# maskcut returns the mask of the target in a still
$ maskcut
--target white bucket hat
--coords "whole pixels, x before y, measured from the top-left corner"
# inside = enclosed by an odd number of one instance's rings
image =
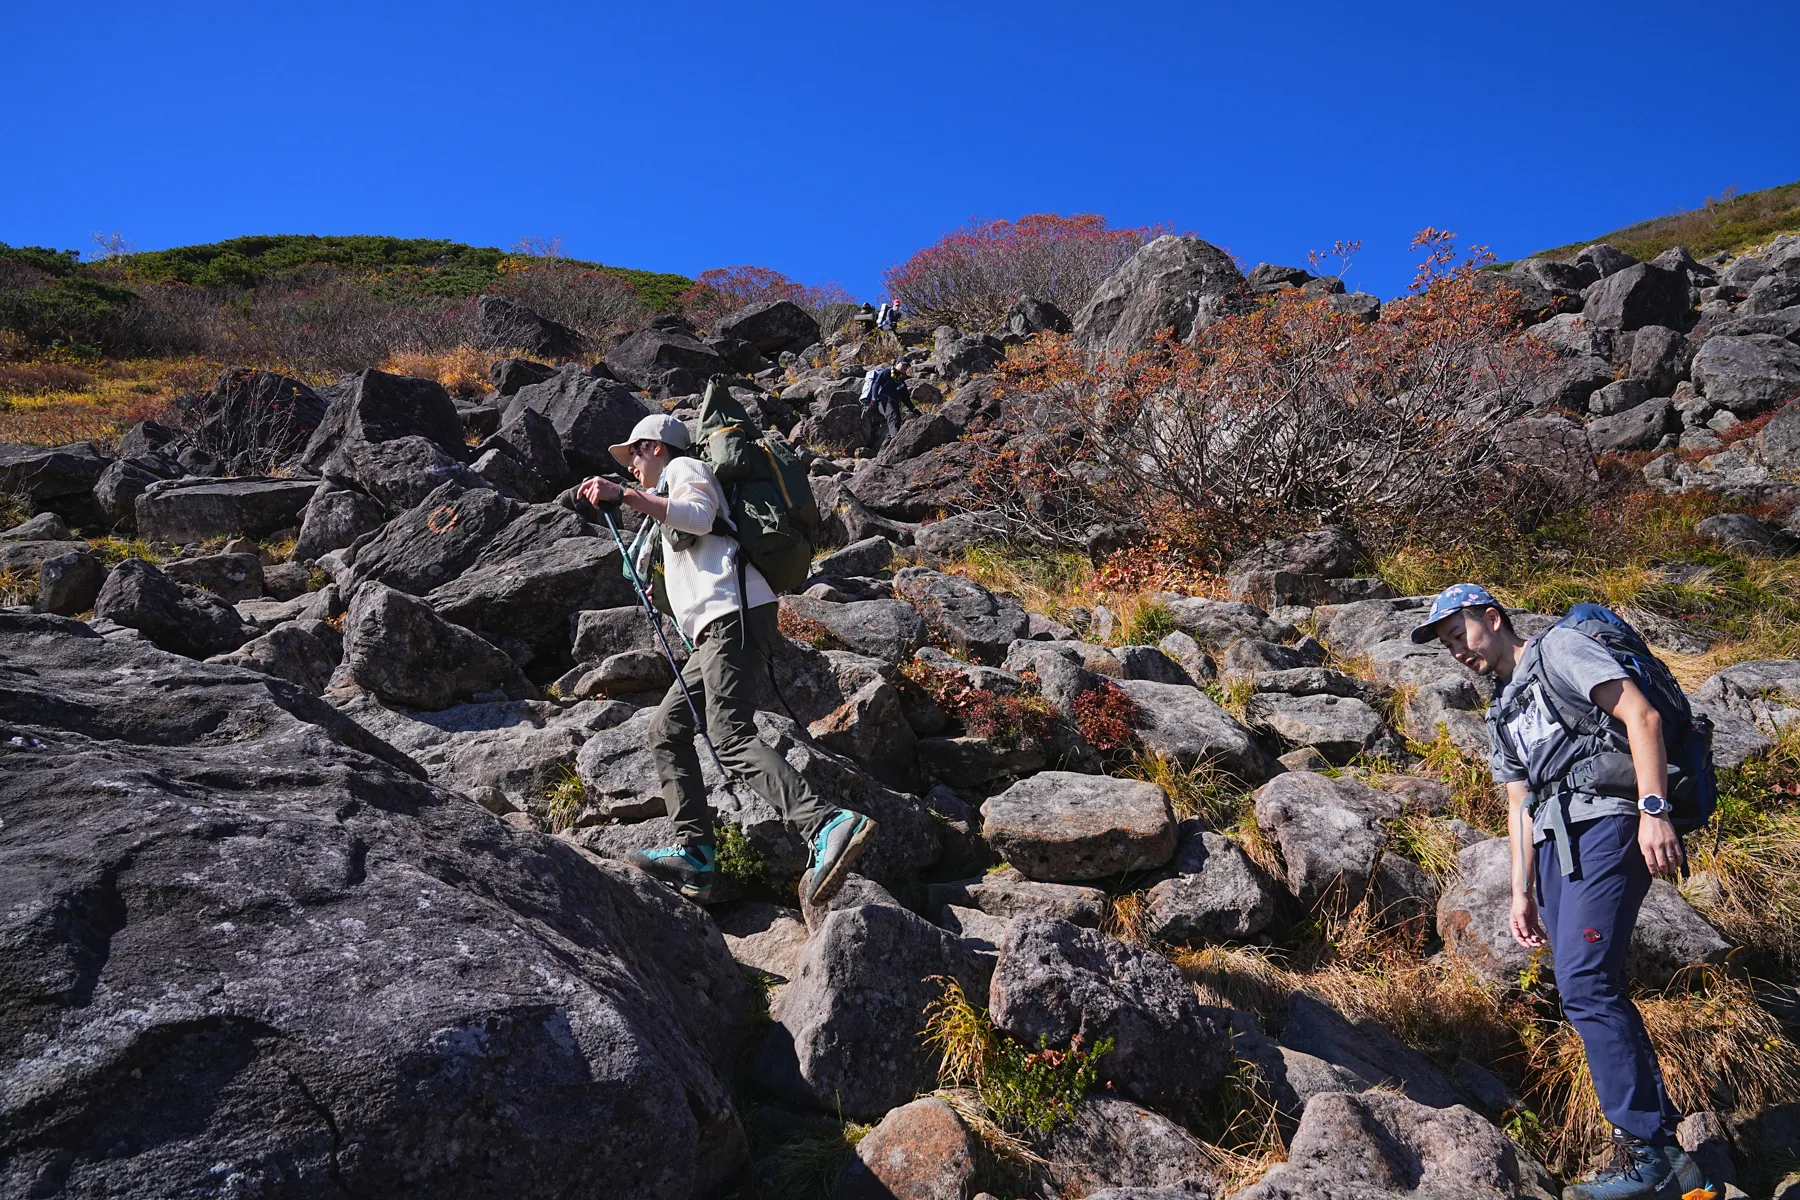
[[[641,440],[655,440],[663,442],[679,450],[688,450],[693,443],[687,426],[672,415],[657,414],[644,417],[633,428],[625,442],[609,446],[610,454],[623,466],[630,468],[631,447]]]

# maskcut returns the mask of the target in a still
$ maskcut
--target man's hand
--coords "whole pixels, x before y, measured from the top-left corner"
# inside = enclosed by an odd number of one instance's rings
[[[1520,945],[1529,949],[1543,948],[1547,943],[1547,938],[1540,920],[1536,903],[1530,894],[1514,890],[1510,914],[1510,929],[1515,939]]]
[[[1647,866],[1652,874],[1673,879],[1677,877],[1684,857],[1681,841],[1668,817],[1639,813],[1638,843]]]
[[[577,493],[580,497],[596,507],[616,503],[624,496],[625,488],[601,477],[589,477],[577,489]]]

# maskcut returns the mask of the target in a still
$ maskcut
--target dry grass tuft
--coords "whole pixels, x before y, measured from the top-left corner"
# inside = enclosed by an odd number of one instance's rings
[[[1148,946],[1152,942],[1145,928],[1146,915],[1144,911],[1145,892],[1135,891],[1112,897],[1106,917],[1101,926],[1102,932],[1121,941],[1140,946]]]
[[[473,397],[486,394],[491,388],[489,370],[498,357],[465,344],[441,351],[403,351],[390,356],[381,364],[380,369],[387,373],[435,380],[454,396]]]
[[[1507,828],[1507,811],[1504,793],[1493,781],[1491,771],[1485,762],[1464,752],[1451,741],[1447,733],[1440,728],[1437,738],[1429,743],[1410,747],[1421,758],[1413,773],[1442,782],[1451,789],[1451,814],[1478,829],[1496,836],[1504,836]]]

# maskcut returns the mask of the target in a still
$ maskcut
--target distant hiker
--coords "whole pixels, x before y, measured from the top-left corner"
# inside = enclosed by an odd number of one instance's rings
[[[898,301],[889,301],[882,304],[879,309],[876,320],[876,327],[883,330],[894,330],[901,315],[901,307]]]
[[[1556,627],[1528,640],[1518,637],[1509,616],[1486,589],[1472,583],[1444,589],[1411,639],[1422,644],[1437,638],[1462,665],[1495,678],[1499,690],[1488,712],[1492,776],[1506,788],[1512,869],[1511,933],[1522,947],[1551,947],[1563,1011],[1582,1038],[1599,1104],[1613,1127],[1613,1157],[1606,1167],[1563,1190],[1564,1200],[1633,1200],[1644,1197],[1715,1200],[1719,1192],[1675,1141],[1677,1119],[1640,1014],[1628,995],[1625,961],[1637,915],[1654,875],[1674,876],[1685,860],[1669,796],[1681,794],[1688,805],[1697,787],[1710,787],[1710,750],[1685,773],[1671,776],[1670,749],[1685,757],[1689,730],[1674,728],[1687,708],[1679,688],[1629,625],[1599,605],[1579,605]]]
[[[865,408],[873,408],[882,419],[886,430],[885,441],[895,436],[905,421],[907,412],[914,416],[922,415],[911,398],[910,390],[906,385],[905,365],[897,361],[892,367],[878,366],[866,373],[860,397]]]
[[[662,579],[674,620],[695,648],[679,674],[697,703],[703,703],[705,726],[723,766],[774,807],[811,848],[811,867],[801,884],[806,900],[820,903],[836,893],[853,863],[873,840],[877,824],[868,816],[824,803],[792,766],[756,736],[754,700],[766,673],[768,651],[778,637],[776,595],[754,565],[736,563],[741,549],[733,534],[725,492],[709,465],[685,453],[692,443],[686,425],[670,415],[643,417],[626,442],[609,447],[614,458],[629,469],[646,491],[594,476],[578,486],[579,496],[597,506],[621,503],[657,523],[662,543]],[[696,745],[698,730],[679,681],[664,695],[650,727],[650,744],[675,832],[674,846],[630,853],[633,864],[694,900],[709,899],[715,879],[715,833]],[[740,580],[749,612],[740,617]]]

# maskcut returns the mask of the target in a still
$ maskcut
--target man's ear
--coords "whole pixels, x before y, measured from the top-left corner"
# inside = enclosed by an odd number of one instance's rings
[[[1499,608],[1489,607],[1482,612],[1482,622],[1491,633],[1499,634],[1504,627],[1504,618]]]

